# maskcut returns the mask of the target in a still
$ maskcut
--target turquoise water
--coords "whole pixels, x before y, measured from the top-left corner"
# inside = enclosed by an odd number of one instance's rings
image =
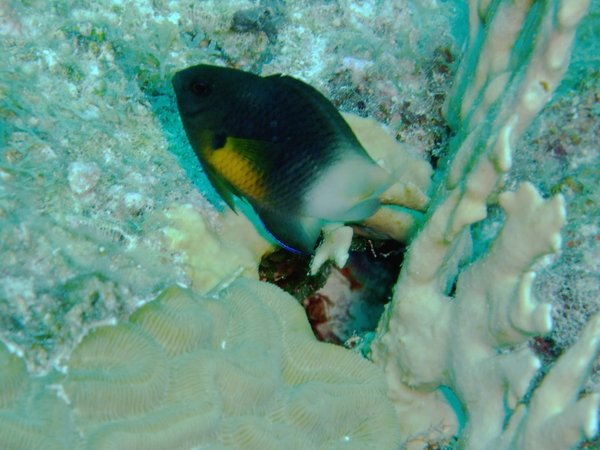
[[[248,2],[86,1],[55,2],[10,0],[0,4],[0,307],[0,337],[22,356],[33,374],[64,367],[64,357],[87,330],[112,319],[121,320],[172,283],[191,284],[178,255],[165,249],[159,238],[167,222],[158,214],[173,205],[190,203],[211,217],[226,209],[202,173],[183,133],[170,85],[171,74],[182,68],[202,62],[237,67],[264,75],[287,73],[316,86],[341,109],[377,118],[414,151],[435,162],[444,156],[449,133],[440,111],[466,36],[466,7],[457,2],[290,2],[266,6],[277,9],[277,19],[270,27],[231,30],[234,13],[255,7]],[[600,274],[599,186],[600,180],[599,120],[600,108],[600,2],[594,1],[580,28],[570,70],[548,106],[519,144],[508,186],[524,179],[534,182],[545,195],[564,193],[571,219],[565,231],[563,256],[538,275],[538,295],[555,304],[557,327],[550,338],[559,351],[571,344],[588,315],[597,309]],[[490,238],[496,226],[492,223],[480,233]]]

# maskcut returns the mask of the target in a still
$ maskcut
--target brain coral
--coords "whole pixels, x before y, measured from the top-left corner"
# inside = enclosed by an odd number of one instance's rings
[[[140,308],[127,323],[99,328],[89,334],[73,352],[66,376],[54,373],[42,378],[28,380],[23,362],[0,348],[0,368],[5,368],[0,385],[0,442],[9,442],[11,449],[61,448],[110,449],[265,449],[396,449],[401,441],[393,406],[385,396],[387,387],[380,371],[368,361],[341,348],[316,341],[302,309],[294,299],[274,286],[248,279],[238,279],[216,298],[202,298],[189,290],[174,286],[164,291],[158,299]]]

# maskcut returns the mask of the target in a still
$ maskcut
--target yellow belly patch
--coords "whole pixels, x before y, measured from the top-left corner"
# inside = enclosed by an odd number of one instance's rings
[[[207,159],[210,164],[230,183],[246,196],[260,200],[264,198],[267,191],[260,173],[249,159],[235,149],[234,141],[230,138],[227,138],[225,145],[219,149],[209,152]]]

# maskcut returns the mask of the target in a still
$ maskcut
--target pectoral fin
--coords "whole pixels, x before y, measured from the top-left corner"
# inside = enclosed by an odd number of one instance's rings
[[[241,193],[227,180],[216,171],[208,164],[204,164],[203,168],[210,182],[217,192],[229,207],[235,212],[234,195],[241,197]]]
[[[205,168],[212,184],[229,205],[232,205],[232,195],[263,201],[269,192],[269,188],[265,183],[264,174],[273,155],[278,149],[276,145],[261,141],[235,138],[223,136],[219,139],[216,138],[222,135],[215,135],[211,149],[205,152],[204,157],[207,163]]]

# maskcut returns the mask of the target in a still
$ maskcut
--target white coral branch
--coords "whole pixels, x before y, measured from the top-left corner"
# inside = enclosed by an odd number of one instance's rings
[[[506,414],[505,403],[512,408],[521,400],[540,365],[538,360],[528,348],[516,353],[499,353],[503,348],[525,342],[532,335],[546,333],[551,329],[550,306],[537,302],[532,295],[529,269],[535,261],[556,250],[560,239],[559,232],[565,221],[564,201],[559,197],[544,201],[532,185],[524,182],[516,191],[502,194],[501,203],[506,209],[507,219],[502,230],[486,255],[473,264],[459,276],[456,292],[456,306],[453,310],[453,322],[457,325],[451,329],[450,345],[452,355],[449,359],[452,386],[465,406],[469,420],[464,433],[463,449],[483,449],[501,433]]]
[[[480,315],[471,313],[468,321],[474,329],[480,330],[477,336],[478,340],[494,347],[513,345],[522,342],[531,335],[548,333],[551,327],[550,309],[548,305],[538,303],[531,294],[532,274],[529,270],[535,261],[547,254],[557,251],[560,246],[560,230],[565,222],[564,200],[559,196],[545,202],[534,187],[528,183],[524,183],[514,192],[507,192],[501,195],[500,202],[508,216],[502,230],[486,255],[472,265],[461,275],[457,288],[457,297],[470,311],[480,311]]]
[[[495,450],[560,450],[570,448],[578,444],[581,440],[592,437],[598,432],[598,409],[600,405],[600,395],[596,393],[578,399],[579,393],[589,375],[597,354],[600,349],[600,314],[596,314],[589,322],[582,332],[579,339],[556,363],[533,394],[529,406],[522,404],[515,410],[505,433],[493,448]]]
[[[575,402],[588,366],[596,351],[598,337],[583,338],[587,351],[574,348],[574,361],[557,366],[532,399],[530,410],[520,404],[541,363],[528,347],[515,352],[513,347],[523,346],[530,336],[547,333],[552,327],[549,304],[537,301],[533,294],[533,264],[561,247],[560,231],[565,222],[564,201],[560,196],[545,201],[531,184],[524,183],[514,192],[501,194],[498,199],[508,216],[503,229],[485,255],[464,269],[471,252],[470,225],[486,217],[488,199],[493,199],[512,163],[512,151],[519,137],[551,96],[567,68],[575,29],[590,0],[559,0],[489,1],[471,0],[471,39],[445,113],[456,134],[449,148],[453,158],[447,165],[447,173],[431,203],[428,221],[410,247],[394,295],[381,320],[371,347],[373,360],[385,370],[389,385],[389,396],[394,402],[404,436],[416,436],[409,448],[423,448],[426,430],[443,429],[448,437],[456,431],[457,420],[438,393],[441,385],[450,387],[462,403],[467,421],[457,448],[471,450],[488,448],[526,450],[565,450],[595,433],[597,399],[594,395]],[[508,429],[504,429],[508,414],[515,408]]]

